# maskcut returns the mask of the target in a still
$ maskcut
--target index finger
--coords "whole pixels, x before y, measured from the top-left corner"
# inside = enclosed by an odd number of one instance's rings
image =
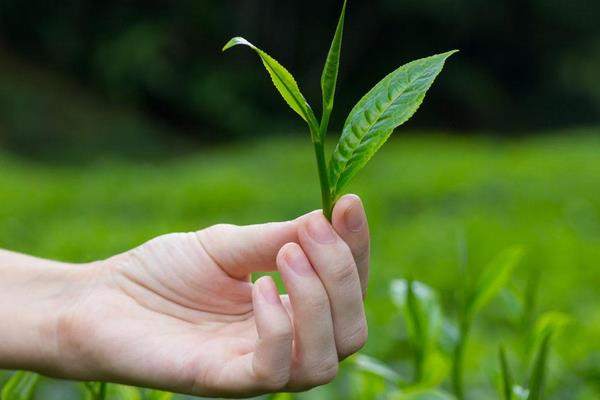
[[[333,211],[332,220],[332,225],[340,237],[344,240],[351,250],[353,256],[358,270],[363,296],[366,295],[368,283],[370,248],[369,229],[366,214],[362,203],[359,197],[352,194],[344,196],[338,200]]]

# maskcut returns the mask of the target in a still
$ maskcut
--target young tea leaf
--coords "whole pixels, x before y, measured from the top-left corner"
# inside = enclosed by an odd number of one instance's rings
[[[403,280],[393,280],[390,286],[390,294],[395,305],[399,308],[403,315],[407,328],[411,340],[420,343],[426,349],[436,341],[441,333],[442,323],[442,319],[441,308],[438,297],[433,289],[422,282]]]
[[[338,76],[339,66],[340,59],[346,8],[346,0],[345,0],[343,5],[341,14],[335,33],[325,64],[321,79],[321,84],[323,103],[323,113],[330,113],[333,107],[335,93]]]
[[[260,57],[276,88],[289,106],[308,123],[315,127],[317,126],[316,118],[311,108],[301,93],[296,81],[289,71],[285,69],[282,65],[266,53],[242,37],[236,37],[232,39],[223,47],[223,52],[237,45],[244,45],[249,47],[255,51]]]
[[[507,283],[514,269],[520,261],[524,252],[520,247],[513,247],[502,252],[485,268],[473,291],[468,298],[466,306],[466,314],[468,319],[472,320],[475,314],[488,304]]]
[[[530,379],[528,400],[541,400],[543,396],[543,391],[545,378],[547,359],[549,349],[550,341],[552,334],[552,330],[549,330],[544,337],[538,350]]]
[[[33,399],[35,387],[39,379],[39,375],[29,372],[19,371],[12,376],[4,386],[0,395],[0,400],[29,400]]]
[[[499,359],[501,368],[502,386],[502,393],[505,400],[512,400],[513,386],[513,381],[512,376],[506,355],[505,349],[500,345],[499,354]]]
[[[395,128],[403,124],[414,114],[421,104],[428,90],[437,76],[441,71],[447,58],[457,51],[451,51],[411,62],[402,66],[390,74],[381,81],[359,101],[350,113],[345,123],[341,137],[334,151],[330,164],[330,184],[333,196],[337,198],[343,188],[370,159],[379,148],[383,145]]]

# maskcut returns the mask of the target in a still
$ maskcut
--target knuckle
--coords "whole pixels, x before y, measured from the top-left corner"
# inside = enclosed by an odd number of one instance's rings
[[[368,329],[367,324],[363,321],[351,334],[342,339],[339,348],[339,354],[341,358],[345,358],[357,352],[363,348],[367,341],[368,337]]]
[[[232,230],[235,226],[236,225],[221,223],[220,224],[216,224],[208,227],[198,232],[205,235],[220,234],[226,233]]]
[[[307,297],[304,301],[305,307],[309,310],[311,314],[316,316],[330,313],[330,308],[328,299],[324,293],[321,295],[316,295]]]
[[[293,338],[293,333],[290,325],[278,327],[273,327],[269,335],[272,342],[283,343],[292,342]]]
[[[320,386],[329,383],[334,380],[337,375],[339,367],[338,361],[337,359],[322,363],[318,368],[313,368],[314,372],[311,372],[306,378],[305,384],[310,387]]]
[[[369,260],[370,256],[370,247],[368,242],[367,242],[358,246],[354,253],[354,257],[355,257],[357,263],[362,263],[366,265],[368,265]]]
[[[343,261],[336,267],[331,269],[332,279],[339,285],[349,285],[353,281],[355,276],[357,273],[357,268],[355,263],[353,259],[349,258]]]
[[[289,381],[289,374],[287,370],[283,368],[277,369],[276,370],[255,368],[255,376],[258,382],[260,382],[263,389],[271,392],[278,391],[284,389],[287,385]]]

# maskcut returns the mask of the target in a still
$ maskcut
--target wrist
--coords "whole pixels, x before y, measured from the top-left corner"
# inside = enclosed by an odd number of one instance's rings
[[[92,282],[96,281],[97,269],[91,264],[78,265],[49,261],[12,253],[0,252],[0,320],[3,326],[0,330],[0,369],[15,369],[30,370],[51,375],[63,375],[66,358],[62,344],[61,331],[65,321],[73,308],[85,298]]]

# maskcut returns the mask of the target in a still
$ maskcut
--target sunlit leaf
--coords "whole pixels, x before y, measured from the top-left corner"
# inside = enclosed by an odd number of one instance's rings
[[[339,68],[344,25],[346,8],[346,1],[344,1],[340,18],[331,45],[325,64],[321,79],[321,84],[323,103],[323,110],[331,111],[333,107]]]
[[[35,388],[39,380],[39,375],[30,372],[18,371],[8,380],[2,389],[0,398],[3,400],[29,400],[33,399]]]
[[[484,270],[481,275],[472,292],[467,300],[466,311],[467,318],[470,320],[496,296],[509,280],[514,269],[518,264],[522,258],[524,253],[522,247],[512,247],[502,252],[496,257],[492,261]]]
[[[250,47],[259,55],[275,86],[288,105],[306,121],[316,125],[316,119],[311,108],[301,93],[296,81],[289,71],[283,67],[280,63],[245,39],[241,37],[235,37],[228,42],[223,48],[223,52],[237,45],[244,45]]]
[[[349,115],[345,123],[341,137],[334,151],[330,165],[330,183],[334,199],[344,187],[369,160],[374,154],[386,141],[394,129],[404,123],[414,114],[421,104],[427,91],[437,76],[441,71],[447,58],[456,52],[451,51],[411,62],[402,66],[387,76],[381,81],[358,102]]]
[[[380,361],[375,358],[371,357],[361,354],[357,354],[352,356],[350,360],[355,369],[364,372],[380,377],[388,381],[393,382],[397,382],[400,378],[399,374],[384,363]]]

